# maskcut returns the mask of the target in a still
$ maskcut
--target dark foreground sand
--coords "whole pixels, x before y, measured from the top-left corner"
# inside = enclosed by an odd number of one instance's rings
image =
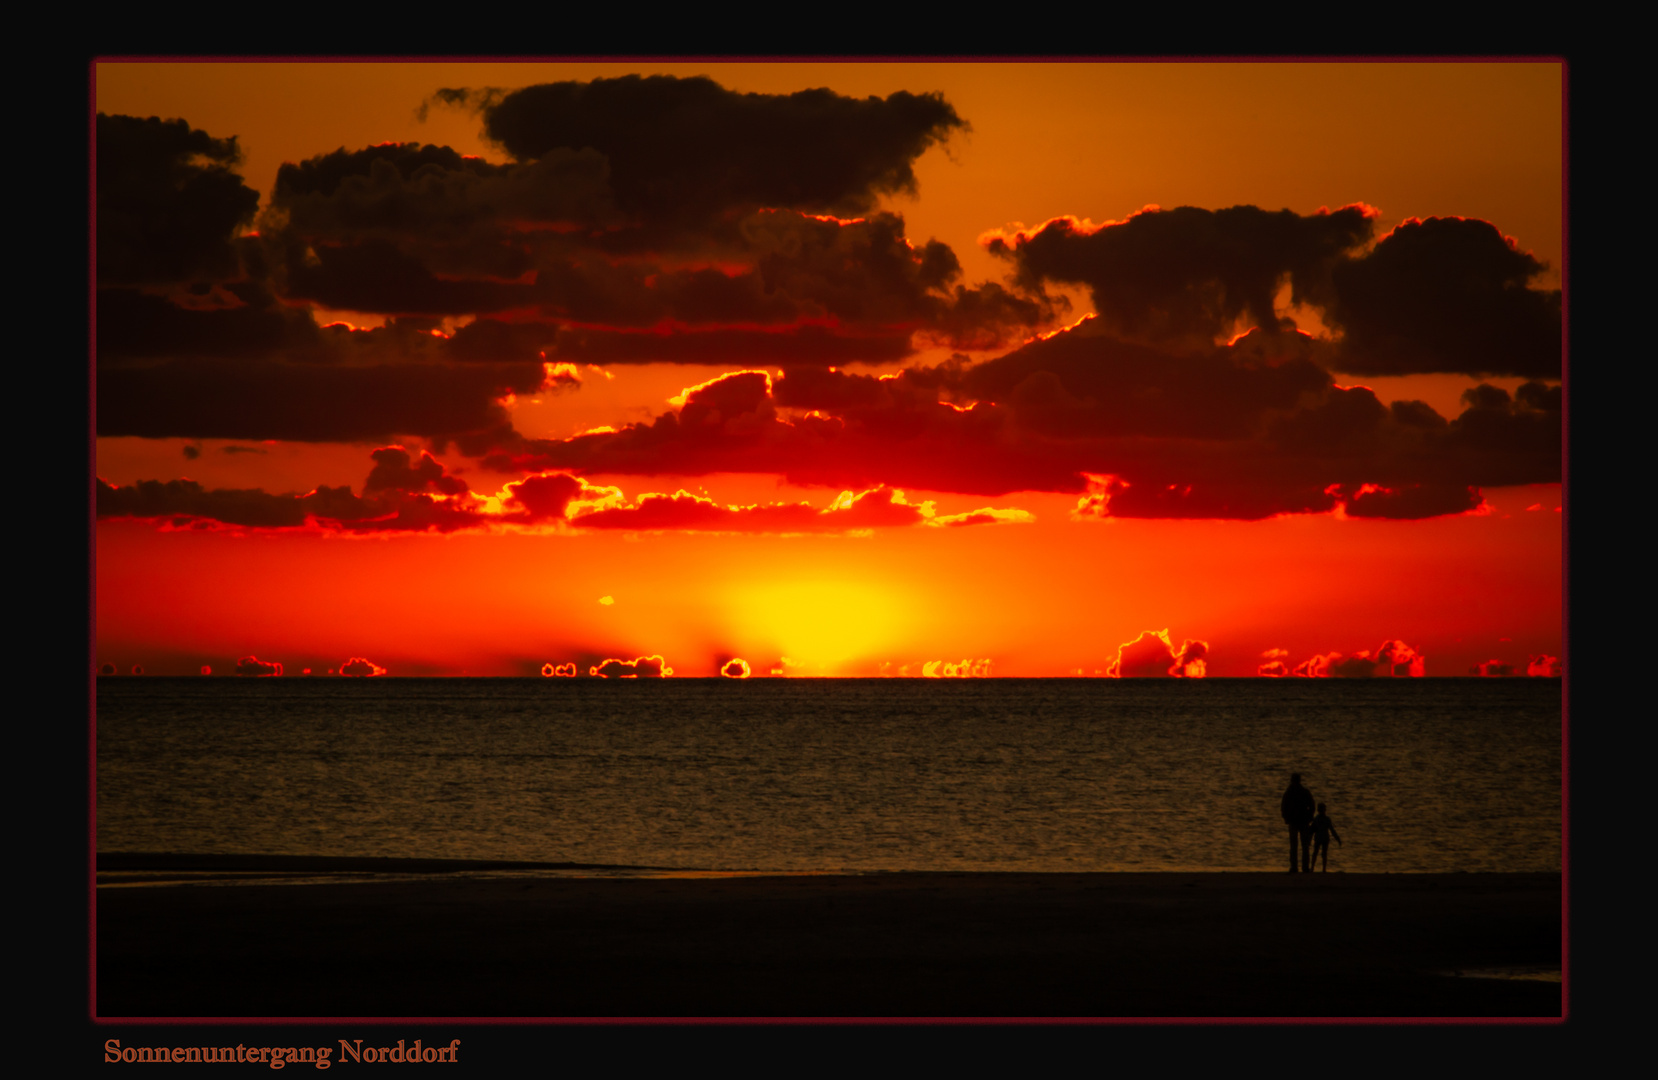
[[[833,1016],[1560,1017],[1562,984],[1532,979],[1457,977],[1445,972],[1558,967],[1561,959],[1561,882],[1558,875],[1020,874],[960,873],[718,878],[465,878],[430,872],[417,880],[322,884],[110,887],[97,892],[97,1012],[103,1017]]]

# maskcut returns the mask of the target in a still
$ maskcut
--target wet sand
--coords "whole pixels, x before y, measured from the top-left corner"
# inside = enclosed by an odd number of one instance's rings
[[[222,884],[161,884],[203,872],[202,864],[172,872],[152,862],[109,877],[143,884],[97,890],[97,1003],[103,1017],[677,1017],[681,1016],[1130,1017],[1560,1017],[1563,985],[1535,977],[1467,977],[1450,972],[1535,976],[1561,965],[1561,880],[1554,874],[1369,875],[920,873],[714,878],[508,876],[527,867],[498,867],[499,877],[458,876],[450,865],[382,880],[330,880],[346,866],[211,863]],[[302,874],[307,884],[272,884],[272,873]]]

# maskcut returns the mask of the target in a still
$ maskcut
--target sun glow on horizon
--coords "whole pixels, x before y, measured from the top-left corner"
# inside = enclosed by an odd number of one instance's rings
[[[770,644],[775,651],[789,657],[793,665],[833,672],[841,664],[870,657],[905,640],[915,620],[903,598],[892,590],[871,582],[821,580],[774,583],[734,590],[731,601],[732,613],[745,638]]]

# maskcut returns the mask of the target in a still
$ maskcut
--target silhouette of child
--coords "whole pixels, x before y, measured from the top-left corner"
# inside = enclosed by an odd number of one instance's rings
[[[1341,839],[1326,811],[1326,804],[1321,802],[1317,804],[1317,813],[1310,825],[1313,839],[1312,860],[1313,864],[1319,864],[1321,853],[1323,857],[1322,867],[1323,873],[1328,871],[1328,845],[1330,837],[1334,836],[1338,844],[1342,843]]]

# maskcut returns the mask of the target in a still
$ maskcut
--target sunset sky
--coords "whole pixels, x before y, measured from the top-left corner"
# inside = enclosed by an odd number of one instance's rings
[[[243,658],[310,671],[525,675],[553,668],[711,676],[739,657],[755,675],[1422,674],[1558,672],[1561,653],[1562,65],[1558,63],[298,63],[95,64],[96,663],[154,674],[233,673]]]

